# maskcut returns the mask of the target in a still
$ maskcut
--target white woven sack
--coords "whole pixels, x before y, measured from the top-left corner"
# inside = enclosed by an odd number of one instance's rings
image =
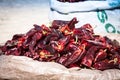
[[[105,9],[109,9],[113,8],[120,7],[120,0],[99,0],[89,1],[77,2],[73,3],[65,2],[65,3],[57,1],[58,0],[50,0],[50,6],[52,9],[61,13],[65,13],[78,12],[87,11],[91,11],[101,9],[99,10],[103,9],[101,10]]]
[[[76,27],[79,27],[87,23],[91,24],[93,26],[95,34],[96,33],[102,33],[100,32],[105,33],[113,33],[120,34],[120,9],[115,9],[111,10],[105,10],[97,11],[83,12],[79,12],[66,14],[62,14],[56,11],[50,11],[49,18],[51,22],[54,20],[68,20],[68,21],[72,19],[73,17],[77,17],[77,19],[79,22],[80,23],[76,24]]]

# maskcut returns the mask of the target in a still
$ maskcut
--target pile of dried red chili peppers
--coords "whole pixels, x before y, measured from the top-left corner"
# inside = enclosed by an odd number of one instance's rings
[[[115,69],[120,69],[120,47],[119,45],[115,45],[108,37],[103,37],[99,35],[95,35],[92,28],[90,24],[86,24],[82,26],[79,28],[75,28],[75,24],[78,22],[76,18],[74,18],[70,21],[68,21],[54,20],[51,26],[49,27],[44,26],[46,25],[42,25],[40,26],[35,24],[33,28],[25,34],[17,34],[13,36],[12,40],[8,40],[4,45],[0,47],[0,52],[3,54],[7,55],[26,56],[34,59],[35,60],[49,62],[53,61],[61,64],[69,68],[74,67],[78,67],[85,68],[83,67],[89,68],[93,68],[101,70],[110,69],[117,68]]]

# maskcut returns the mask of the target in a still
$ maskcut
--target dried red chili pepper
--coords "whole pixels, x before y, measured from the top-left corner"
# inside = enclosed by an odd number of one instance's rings
[[[85,56],[82,60],[81,64],[86,66],[90,68],[92,65],[95,58],[95,54],[99,47],[97,46],[90,46],[92,47],[87,50],[89,51],[87,51]]]
[[[78,50],[78,45],[75,45],[77,44],[70,42],[72,43],[69,43],[66,47],[66,51],[74,52],[74,51]]]
[[[76,62],[80,59],[81,59],[82,55],[84,54],[86,45],[84,44],[80,44],[82,45],[78,46],[78,49],[74,51],[71,55],[70,57],[69,55],[69,57],[65,62],[63,65],[67,66]]]
[[[43,61],[45,61],[50,57],[54,55],[50,55],[52,54],[46,50],[41,50],[39,53],[40,59]]]
[[[56,62],[60,63],[60,64],[64,65],[65,61],[69,58],[70,54],[69,51],[68,53],[63,55],[56,60]]]
[[[75,63],[72,64],[70,64],[68,68],[79,67],[81,67]]]
[[[74,29],[73,33],[74,37],[76,36],[79,37],[77,38],[81,40],[84,39],[88,39],[86,40],[93,39],[93,34],[89,32],[91,31],[89,31],[84,28],[77,28],[75,29]]]
[[[64,37],[60,39],[57,41],[51,41],[51,46],[56,50],[59,52],[62,51],[65,47],[65,45],[69,42],[70,36],[66,36],[68,37]]]
[[[51,28],[58,29],[62,27],[63,27],[69,23],[69,21],[58,20],[54,20],[52,23],[52,24]]]
[[[96,69],[101,70],[112,69],[119,68],[118,61],[118,59],[116,58],[112,59],[114,60],[110,60],[106,59],[102,61],[98,62],[97,62],[92,66]]]
[[[40,26],[36,24],[33,25],[36,31],[41,32],[42,32],[42,30],[41,26]]]
[[[77,18],[75,16],[68,24],[69,29],[71,30],[75,29],[75,24],[78,23]]]
[[[94,61],[95,62],[97,62],[103,60],[107,57],[107,55],[106,50],[108,49],[102,50],[104,49],[100,49],[96,54]]]
[[[82,28],[85,29],[86,31],[90,31],[88,32],[94,34],[94,32],[92,26],[90,24],[86,24],[82,26],[81,25],[81,30]]]
[[[73,18],[70,22],[63,27],[60,27],[59,30],[63,33],[65,34],[63,35],[72,35],[73,33],[74,28],[75,30],[75,24],[78,23],[77,19],[75,18]]]
[[[26,36],[29,37],[33,36],[37,31],[33,28],[34,29],[32,29],[26,33]]]

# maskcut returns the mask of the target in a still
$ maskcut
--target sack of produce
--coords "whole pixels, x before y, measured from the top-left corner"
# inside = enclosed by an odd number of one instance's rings
[[[120,6],[120,0],[50,0],[50,7],[51,9],[61,13],[69,13],[80,12],[87,11],[102,10],[110,9],[119,8]]]
[[[108,38],[107,35],[102,36],[97,34],[94,34],[94,30],[90,24],[85,24],[79,28],[75,28],[75,24],[79,22],[76,20],[78,19],[74,18],[70,21],[68,21],[54,20],[51,26],[49,27],[44,26],[46,25],[41,25],[41,26],[34,24],[34,28],[33,28],[26,33],[24,34],[18,34],[14,35],[12,39],[7,41],[5,44],[0,46],[0,79],[17,80],[31,80],[35,79],[46,80],[76,80],[80,79],[85,80],[119,80],[120,78],[120,47],[119,43],[120,39],[119,34],[110,34]]]
[[[58,1],[60,0],[51,0],[50,6],[51,8],[49,18],[51,22],[54,20],[70,20],[74,17],[78,17],[76,18],[80,21],[78,22],[80,23],[76,24],[76,27],[79,27],[83,25],[83,24],[90,23],[94,28],[94,32],[97,33],[113,33],[120,34],[120,16],[118,16],[120,13],[120,1],[118,0],[112,0],[96,1],[82,1],[78,0],[81,2],[71,2],[73,3],[67,2],[59,2],[63,0]],[[69,0],[71,1],[73,1],[71,0]],[[76,0],[73,0],[74,1]]]

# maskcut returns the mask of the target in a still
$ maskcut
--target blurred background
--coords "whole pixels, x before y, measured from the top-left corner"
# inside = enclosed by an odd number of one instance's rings
[[[18,34],[25,33],[31,29],[32,27],[33,29],[33,24],[37,24],[39,25],[44,24],[48,24],[49,22],[48,18],[49,16],[48,17],[49,11],[49,0],[0,0],[0,43],[4,43],[5,42],[9,39],[11,39],[14,34]]]
[[[103,32],[106,33],[110,32],[118,34],[119,32],[120,34],[120,16],[118,16],[120,13],[120,0],[79,0],[82,1],[78,4],[72,4],[59,2],[58,0],[0,0],[0,43],[3,43],[11,39],[14,34],[18,34],[25,33],[31,29],[32,27],[33,29],[33,24],[37,24],[40,25],[44,24],[48,26],[50,21],[57,19],[66,20],[70,20],[74,17],[78,17],[77,18],[79,22],[76,26],[79,27],[87,23],[90,23],[94,28],[94,32],[103,33]],[[106,21],[103,23],[99,20],[102,20],[103,19],[107,17]],[[107,24],[108,22],[109,24],[106,29],[105,25]],[[59,1],[63,1],[65,0],[61,0]],[[71,1],[75,1],[77,0],[73,0]],[[72,0],[68,0],[70,1]],[[50,9],[51,7],[51,11]],[[98,14],[99,12],[99,16]],[[101,11],[102,10],[104,11]]]

